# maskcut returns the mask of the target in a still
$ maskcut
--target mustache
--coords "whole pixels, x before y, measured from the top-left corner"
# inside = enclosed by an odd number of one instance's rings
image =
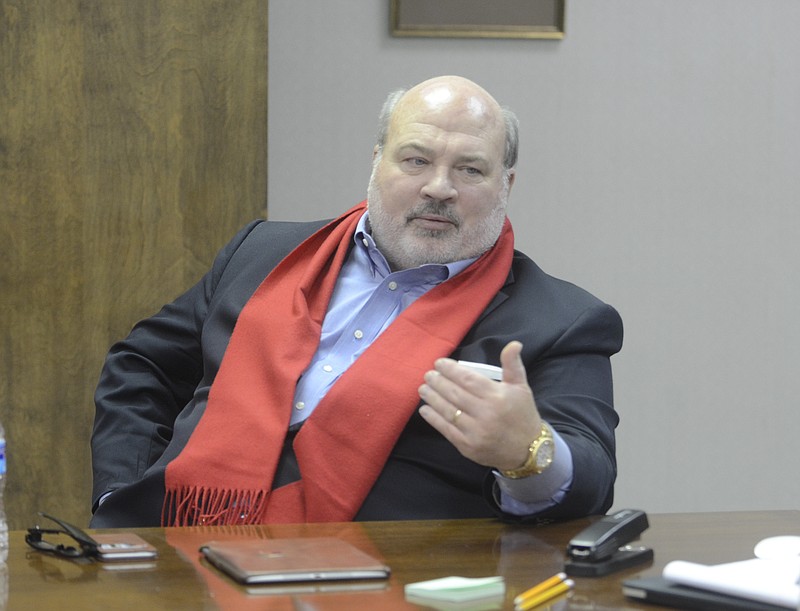
[[[422,216],[429,215],[438,216],[443,218],[452,223],[456,228],[460,227],[461,222],[460,218],[456,215],[451,206],[443,202],[436,200],[432,200],[419,204],[410,210],[406,215],[406,222],[410,221],[415,218]]]

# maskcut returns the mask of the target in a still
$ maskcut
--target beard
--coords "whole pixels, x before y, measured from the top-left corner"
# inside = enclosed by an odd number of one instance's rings
[[[369,220],[372,236],[393,271],[413,268],[426,264],[445,264],[480,256],[494,245],[500,235],[505,221],[508,196],[510,188],[508,178],[504,177],[503,186],[491,208],[482,219],[476,219],[472,227],[464,227],[461,219],[451,205],[437,200],[422,201],[411,208],[401,217],[388,215],[383,204],[381,189],[376,179],[376,163],[370,178],[368,190],[368,202]],[[443,217],[452,223],[451,229],[435,230],[413,227],[412,219],[424,214],[433,214]]]

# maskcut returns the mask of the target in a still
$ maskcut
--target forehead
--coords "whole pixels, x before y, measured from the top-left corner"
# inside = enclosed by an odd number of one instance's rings
[[[405,146],[416,140],[426,140],[430,144],[440,143],[478,149],[488,155],[502,157],[505,146],[505,126],[499,106],[492,99],[482,95],[478,92],[458,91],[442,86],[420,91],[410,91],[398,104],[390,120],[387,142],[390,146]]]

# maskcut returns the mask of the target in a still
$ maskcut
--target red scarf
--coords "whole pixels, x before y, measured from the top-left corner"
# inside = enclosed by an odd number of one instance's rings
[[[163,521],[169,525],[349,521],[357,513],[419,401],[417,389],[437,358],[450,355],[504,283],[513,258],[513,232],[507,219],[496,245],[458,275],[431,289],[405,310],[342,375],[304,423],[293,444],[302,479],[272,491],[272,483],[289,423],[295,384],[316,352],[328,303],[366,203],[362,202],[305,240],[274,268],[242,309],[210,392],[207,407],[184,449],[166,468],[166,492]]]

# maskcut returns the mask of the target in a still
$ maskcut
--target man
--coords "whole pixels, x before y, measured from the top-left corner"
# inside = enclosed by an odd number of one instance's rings
[[[621,348],[622,324],[616,311],[579,288],[544,274],[530,259],[513,250],[513,232],[506,216],[507,200],[515,178],[517,119],[478,85],[458,76],[437,77],[389,97],[383,111],[367,199],[330,223],[254,222],[233,239],[198,285],[134,328],[129,337],[112,348],[100,379],[92,444],[94,473],[94,527],[477,517],[497,515],[516,520],[571,517],[603,512],[610,507],[616,470],[610,356]],[[502,366],[502,380],[492,380],[458,361]]]

